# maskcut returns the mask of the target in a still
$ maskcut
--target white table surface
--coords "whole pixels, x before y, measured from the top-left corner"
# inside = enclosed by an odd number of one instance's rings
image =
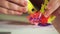
[[[0,32],[11,32],[11,34],[59,34],[56,30],[53,25],[48,26],[44,27],[40,26],[28,25],[12,25],[0,24]]]

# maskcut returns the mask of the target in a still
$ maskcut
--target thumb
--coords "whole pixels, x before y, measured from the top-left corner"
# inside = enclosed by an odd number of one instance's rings
[[[47,6],[47,10],[45,11],[44,16],[47,17],[53,13],[59,6],[59,4],[57,0],[55,1],[51,0],[48,4]]]

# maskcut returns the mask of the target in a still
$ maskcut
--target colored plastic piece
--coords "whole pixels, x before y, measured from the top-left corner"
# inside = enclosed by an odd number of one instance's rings
[[[49,23],[43,24],[39,23],[38,26],[48,26],[52,24]]]
[[[30,14],[28,18],[31,24],[38,25],[40,22],[43,26],[44,25],[48,23],[48,18],[50,17],[46,17],[40,12],[35,12],[34,14]]]
[[[44,14],[46,8],[47,10],[46,5],[48,4],[48,0],[43,0],[45,1],[44,4],[40,4],[42,5],[40,11],[36,10],[36,9],[30,1],[28,1],[28,12],[30,15],[29,14],[28,19],[30,22],[32,24],[40,26],[46,26],[51,25],[51,23],[55,18],[55,16],[51,16],[45,17]]]
[[[52,24],[52,21],[57,17],[55,16],[50,16],[48,20],[48,23]]]
[[[36,9],[30,1],[31,0],[28,0],[28,7],[27,5],[28,9],[28,14],[35,13],[33,12],[38,10],[36,10]],[[33,10],[34,8],[34,11]]]

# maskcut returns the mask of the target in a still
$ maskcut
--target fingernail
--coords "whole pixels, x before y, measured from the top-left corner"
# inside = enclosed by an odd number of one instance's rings
[[[17,11],[22,12],[24,11],[24,7],[20,7],[22,8],[18,8],[20,9]]]
[[[48,17],[48,15],[45,11],[44,16],[47,17]]]
[[[22,11],[25,12],[26,10],[26,8],[23,8]]]
[[[25,0],[24,5],[27,6],[27,1],[26,2]]]
[[[16,15],[22,15],[24,13],[16,11]]]
[[[47,5],[47,9],[51,9],[51,5],[52,7],[51,3],[48,3]]]

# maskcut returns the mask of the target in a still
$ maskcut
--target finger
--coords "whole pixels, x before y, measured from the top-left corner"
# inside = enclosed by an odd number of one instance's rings
[[[16,15],[22,15],[24,13],[16,11],[15,14]]]
[[[60,0],[59,1],[59,6],[60,4]]]
[[[28,8],[26,6],[24,12],[25,14],[28,10]]]
[[[24,13],[20,12],[11,10],[8,10],[8,13],[11,15],[22,15]]]
[[[27,0],[7,0],[7,1],[18,4],[19,5],[23,6],[27,6]]]
[[[1,2],[0,1],[0,6],[13,10],[19,11],[20,12],[21,11],[22,13],[25,9],[24,8],[26,7],[22,7],[13,3],[3,0],[2,1],[0,0]]]
[[[18,11],[24,12],[22,13],[26,13],[28,11],[27,8],[28,7],[22,7],[18,9],[20,10]]]
[[[16,15],[22,15],[24,13],[20,12],[11,10],[5,9],[7,8],[0,7],[0,12],[1,14],[5,14]]]
[[[0,7],[0,13],[7,14],[8,14],[8,13],[7,9]]]
[[[53,8],[51,7],[57,4],[55,3],[58,3],[58,0],[50,0],[48,4],[47,3],[47,8],[49,9]]]
[[[48,6],[48,9],[45,13],[44,15],[47,17],[53,13],[59,6],[58,2],[56,2],[52,3],[52,0]]]
[[[6,0],[0,0],[0,6],[7,8],[9,8],[8,3]]]
[[[22,7],[18,5],[8,2],[9,6],[9,9],[15,10],[21,12],[22,12],[26,11],[26,7]]]

